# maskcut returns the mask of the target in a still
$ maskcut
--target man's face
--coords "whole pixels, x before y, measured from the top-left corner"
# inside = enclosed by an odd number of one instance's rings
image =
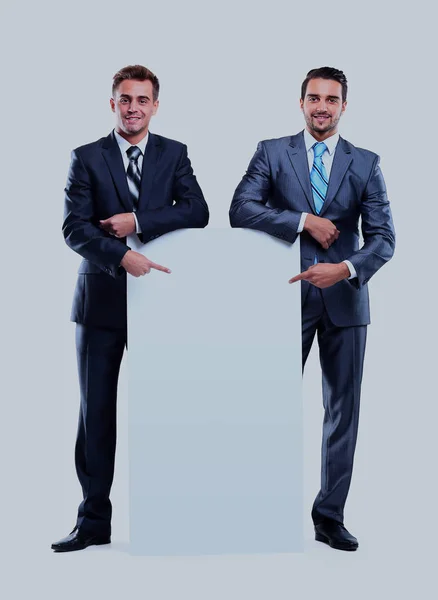
[[[139,141],[146,135],[151,117],[156,114],[159,104],[158,100],[153,102],[153,86],[151,81],[123,80],[115,91],[114,96],[110,101],[111,107],[116,116],[116,131],[131,142],[135,143]]]
[[[339,120],[346,107],[347,102],[342,102],[342,85],[337,81],[318,78],[309,81],[307,86],[305,98],[300,100],[300,105],[304,115],[308,131],[318,140],[322,140],[327,138],[336,133]]]

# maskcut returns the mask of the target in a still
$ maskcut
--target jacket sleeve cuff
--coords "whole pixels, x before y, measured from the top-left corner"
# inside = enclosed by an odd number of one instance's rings
[[[352,263],[348,260],[346,260],[342,261],[346,264],[349,269],[350,273],[350,275],[348,278],[349,280],[357,277],[357,274],[355,269]]]
[[[297,233],[301,233],[302,232],[304,228],[304,224],[308,213],[304,212],[303,212],[300,219],[297,231]]]

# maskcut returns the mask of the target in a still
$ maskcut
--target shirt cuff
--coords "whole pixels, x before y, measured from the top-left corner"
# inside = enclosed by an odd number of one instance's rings
[[[351,262],[347,260],[342,261],[346,264],[349,269],[350,273],[350,277],[348,277],[349,280],[357,277],[357,274],[355,269]]]
[[[303,231],[304,227],[305,220],[307,216],[310,213],[303,212],[301,216],[297,231],[297,233],[301,233]]]
[[[139,225],[138,220],[136,216],[135,212],[131,213],[133,214],[135,222],[136,230],[136,234],[142,233],[141,229]]]

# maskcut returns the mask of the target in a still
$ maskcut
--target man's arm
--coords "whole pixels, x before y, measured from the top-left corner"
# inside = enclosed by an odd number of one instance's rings
[[[70,169],[65,190],[64,221],[62,228],[64,237],[67,245],[84,258],[91,261],[107,273],[115,277],[122,272],[119,266],[124,256],[130,249],[126,244],[107,233],[95,223],[90,177],[78,152],[74,150],[72,153]]]
[[[182,228],[203,228],[208,224],[209,216],[209,211],[201,190],[193,171],[187,152],[187,147],[183,144],[181,153],[174,177],[172,189],[172,196],[175,203],[171,206],[167,206],[152,210],[140,210],[135,213],[141,230],[141,241],[145,243],[163,234]]]
[[[266,206],[271,192],[271,175],[269,162],[264,144],[260,142],[244,176],[234,194],[229,213],[231,227],[239,227],[259,230],[292,243],[297,239],[302,212],[283,209],[270,208]]]
[[[346,259],[352,263],[357,274],[357,278],[351,280],[352,284],[359,287],[365,284],[393,255],[395,247],[395,233],[390,206],[387,196],[385,182],[379,166],[380,159],[376,155],[361,203],[361,223],[364,242],[362,247]]]

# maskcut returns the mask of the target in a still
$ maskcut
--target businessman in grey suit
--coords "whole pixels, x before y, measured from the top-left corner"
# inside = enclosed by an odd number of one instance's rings
[[[289,281],[301,281],[302,303],[302,351],[303,369],[316,333],[318,338],[323,381],[324,418],[321,469],[321,488],[314,502],[312,513],[316,539],[340,550],[357,550],[358,540],[344,527],[344,508],[351,480],[358,425],[360,394],[367,330],[370,319],[367,283],[375,272],[392,257],[395,245],[395,233],[384,180],[379,165],[379,157],[372,152],[354,146],[338,135],[338,122],[347,105],[347,81],[343,72],[329,66],[310,70],[302,85],[300,104],[306,123],[306,129],[296,135],[260,142],[246,173],[235,191],[230,210],[230,226],[256,229],[292,243],[301,238],[301,272]],[[363,245],[359,248],[359,218],[363,236]]]

